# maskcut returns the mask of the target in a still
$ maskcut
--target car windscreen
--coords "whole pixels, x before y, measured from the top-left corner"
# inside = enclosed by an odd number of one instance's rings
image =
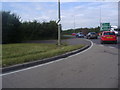
[[[115,33],[113,32],[105,32],[104,35],[115,35]]]

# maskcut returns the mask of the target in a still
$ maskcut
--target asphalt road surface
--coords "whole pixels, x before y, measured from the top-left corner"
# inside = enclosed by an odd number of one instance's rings
[[[3,88],[118,88],[118,47],[119,43],[117,44],[105,44],[101,45],[99,42],[99,39],[92,39],[93,44],[92,47],[85,51],[69,57],[50,63],[42,65],[32,68],[28,69],[3,75],[2,77],[3,85],[2,83]],[[76,39],[71,39],[70,41],[75,43],[79,42],[79,40],[82,41],[82,39],[78,39],[80,40]]]

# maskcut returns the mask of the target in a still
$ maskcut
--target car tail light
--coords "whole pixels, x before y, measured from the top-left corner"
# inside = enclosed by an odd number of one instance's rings
[[[113,38],[118,38],[115,36],[113,36]]]

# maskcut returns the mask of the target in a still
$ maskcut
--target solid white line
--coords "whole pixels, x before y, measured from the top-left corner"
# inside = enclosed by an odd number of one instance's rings
[[[91,42],[91,46],[89,48],[78,53],[70,56],[66,58],[66,59],[70,57],[72,57],[78,55],[87,51],[93,47],[93,42],[91,40],[85,39],[86,40]]]
[[[67,58],[71,57],[78,55],[87,51],[93,47],[93,42],[91,40],[85,39],[86,40],[91,42],[91,46],[87,49],[83,51],[82,51],[79,53],[69,56],[66,58],[64,58],[57,60],[53,61],[43,64],[42,64],[35,66],[23,69],[11,72],[3,74],[0,74],[0,78],[2,76],[4,76],[15,73],[24,71],[28,70],[39,67],[47,65],[53,63],[58,62],[62,60],[67,59]]]

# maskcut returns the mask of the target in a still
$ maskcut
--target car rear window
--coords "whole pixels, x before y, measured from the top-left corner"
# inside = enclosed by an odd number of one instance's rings
[[[91,34],[95,35],[96,33],[95,32],[91,32]]]
[[[115,33],[113,32],[105,32],[104,35],[115,35]]]

